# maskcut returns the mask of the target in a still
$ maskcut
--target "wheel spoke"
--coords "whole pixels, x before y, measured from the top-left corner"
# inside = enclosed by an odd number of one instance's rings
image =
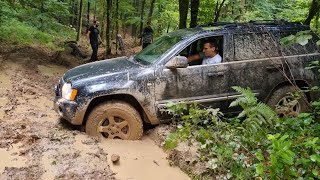
[[[108,139],[114,139],[115,137],[114,133],[113,136],[110,132],[108,135]]]
[[[128,122],[124,120],[125,121],[123,121],[119,123],[117,123],[117,126],[119,127],[119,131],[120,130],[124,127],[128,125]]]
[[[108,134],[109,130],[109,126],[99,126],[98,129],[99,132],[107,132]]]
[[[285,107],[288,103],[289,102],[287,98],[289,97],[284,97],[283,100],[283,104]]]
[[[114,116],[108,116],[109,125],[110,123],[111,125],[116,123],[115,122]]]
[[[124,140],[127,140],[128,138],[127,134],[126,134],[121,131],[118,131],[120,132],[116,135],[119,137]]]
[[[277,109],[276,110],[277,114],[280,114],[285,115],[286,114],[286,110],[282,107]]]
[[[295,106],[299,104],[299,101],[295,99],[296,100],[291,101],[292,105]]]

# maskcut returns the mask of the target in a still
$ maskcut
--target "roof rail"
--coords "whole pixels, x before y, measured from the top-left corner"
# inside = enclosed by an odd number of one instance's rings
[[[196,26],[199,27],[218,26],[233,27],[242,26],[259,25],[278,25],[303,25],[299,22],[291,22],[281,19],[279,20],[252,20],[248,22],[238,23],[240,22],[216,22],[200,25]]]
[[[249,23],[259,25],[303,25],[299,22],[290,22],[283,19],[279,19],[281,20],[253,20],[249,21]]]
[[[221,26],[225,25],[236,24],[233,22],[212,22],[214,23],[202,24],[197,26],[197,27],[201,27],[216,26]]]

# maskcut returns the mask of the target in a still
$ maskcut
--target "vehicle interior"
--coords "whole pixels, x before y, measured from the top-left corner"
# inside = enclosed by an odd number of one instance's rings
[[[193,55],[198,54],[202,57],[204,56],[203,53],[203,47],[205,42],[209,40],[215,42],[218,47],[218,52],[219,54],[222,58],[223,60],[223,36],[213,36],[215,37],[210,37],[199,39],[194,42],[188,46],[178,54],[181,56],[183,56],[188,57]],[[203,59],[200,59],[189,63],[190,66],[201,65]]]

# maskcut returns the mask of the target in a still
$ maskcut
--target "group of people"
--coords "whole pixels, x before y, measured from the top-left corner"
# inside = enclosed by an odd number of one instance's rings
[[[201,53],[187,57],[189,63],[190,63],[197,60],[203,59],[202,61],[202,65],[209,64],[214,64],[221,63],[222,59],[222,58],[219,54],[219,50],[217,45],[212,41],[208,40],[209,41],[205,41],[203,48],[203,54]],[[92,54],[90,60],[91,62],[99,60],[97,56],[99,43],[99,42],[103,42],[99,34],[99,21],[94,21],[92,26],[88,29],[89,39],[92,50]],[[142,49],[146,48],[147,46],[153,42],[153,30],[150,25],[149,23],[144,29],[142,34],[141,34],[140,38],[142,38]]]
[[[98,50],[99,44],[103,42],[99,34],[99,28],[98,30],[99,25],[99,21],[94,21],[92,25],[92,26],[89,27],[88,32],[89,41],[92,49],[92,54],[90,58],[90,61],[93,62],[98,60],[97,54],[98,56]],[[142,34],[141,34],[140,38],[142,38],[142,49],[143,49],[153,42],[153,30],[150,25],[149,23],[144,29]]]

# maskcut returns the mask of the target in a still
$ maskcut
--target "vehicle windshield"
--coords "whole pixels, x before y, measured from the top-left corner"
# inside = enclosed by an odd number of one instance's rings
[[[134,57],[135,60],[140,63],[144,65],[146,65],[153,64],[157,59],[174,45],[178,43],[178,42],[182,40],[182,37],[180,36],[174,36],[166,35],[161,37],[151,44],[149,45]]]

